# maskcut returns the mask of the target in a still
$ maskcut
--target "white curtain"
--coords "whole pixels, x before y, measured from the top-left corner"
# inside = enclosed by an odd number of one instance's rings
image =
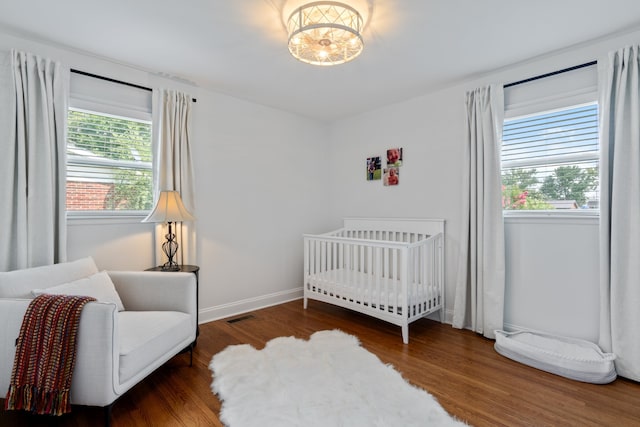
[[[164,89],[153,89],[154,155],[154,185],[156,200],[160,191],[167,190],[174,190],[179,192],[186,209],[195,216],[195,185],[191,146],[191,122],[192,98],[190,94]],[[177,223],[174,230],[179,246],[177,257],[178,264],[196,264],[196,243],[195,222]],[[166,225],[161,224],[156,227],[156,264],[161,265],[166,261],[166,257],[160,249],[161,243],[165,241]]]
[[[617,354],[616,368],[619,375],[640,381],[640,59],[639,46],[632,46],[610,53],[605,65],[606,69],[601,69],[601,141],[600,281],[601,297],[599,345],[606,351]]]
[[[69,71],[57,62],[31,54],[12,50],[10,54],[0,53],[0,133],[1,154],[0,159],[0,229],[2,233],[0,240],[0,272],[66,261],[66,122],[68,99]]]
[[[460,255],[452,325],[457,328],[470,328],[488,338],[495,338],[494,330],[503,328],[505,274],[504,226],[502,212],[500,153],[504,112],[504,96],[502,86],[492,85],[468,92],[466,96],[466,124],[467,132],[465,150],[465,163],[463,179],[463,195],[462,230],[460,242]]]

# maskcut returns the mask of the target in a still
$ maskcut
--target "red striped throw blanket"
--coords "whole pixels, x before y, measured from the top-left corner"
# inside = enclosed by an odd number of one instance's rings
[[[91,297],[81,296],[47,295],[37,296],[29,305],[24,316],[17,343],[10,385],[5,402],[5,409],[10,410],[22,409],[38,414],[61,415],[71,411],[69,394],[76,353],[76,338],[81,312],[85,304],[96,299]]]

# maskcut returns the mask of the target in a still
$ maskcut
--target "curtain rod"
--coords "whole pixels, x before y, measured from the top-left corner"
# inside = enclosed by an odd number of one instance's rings
[[[597,61],[590,61],[592,62],[585,63],[567,68],[548,73],[536,76],[522,80],[510,83],[504,85],[504,88],[506,88],[526,83],[540,79],[571,71],[590,66],[597,64]]]
[[[131,83],[111,78],[94,74],[87,72],[74,69],[69,70],[73,73],[95,78],[111,82],[124,85],[131,87],[148,91],[152,91],[152,88]],[[197,98],[192,98],[192,102],[197,102]]]

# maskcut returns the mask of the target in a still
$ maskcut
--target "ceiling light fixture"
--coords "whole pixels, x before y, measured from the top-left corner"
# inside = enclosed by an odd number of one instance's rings
[[[289,37],[288,44],[289,50],[294,57],[300,61],[315,65],[327,66],[345,63],[355,58],[362,52],[364,44],[361,34],[363,26],[363,20],[359,12],[350,6],[339,2],[329,1],[318,1],[303,5],[294,10],[289,17],[287,23]]]

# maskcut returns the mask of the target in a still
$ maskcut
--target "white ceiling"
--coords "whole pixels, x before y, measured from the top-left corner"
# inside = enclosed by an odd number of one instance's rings
[[[365,49],[361,56],[349,63],[333,67],[317,67],[294,60],[288,53],[282,15],[291,7],[290,0],[113,0],[105,1],[69,0],[0,0],[0,26],[31,38],[42,39],[148,70],[172,75],[215,91],[322,120],[333,120],[426,93],[436,88],[583,42],[640,26],[640,0],[342,0],[359,6],[369,17],[364,33]]]

